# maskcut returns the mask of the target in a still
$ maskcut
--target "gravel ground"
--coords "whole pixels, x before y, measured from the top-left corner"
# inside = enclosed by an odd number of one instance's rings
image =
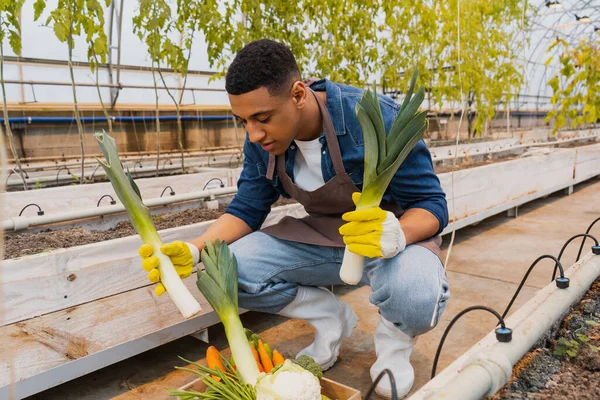
[[[600,345],[600,279],[598,279],[584,297],[564,319],[558,331],[551,340],[542,347],[536,348],[526,355],[514,368],[511,380],[503,389],[490,399],[495,400],[532,399],[539,400],[560,400],[564,399],[591,400],[600,400],[600,353],[597,349]],[[563,354],[565,350],[571,350],[571,355]],[[566,340],[571,341],[567,346],[563,344]]]

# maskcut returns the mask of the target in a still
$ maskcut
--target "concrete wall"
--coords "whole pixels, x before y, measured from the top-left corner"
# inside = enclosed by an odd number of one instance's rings
[[[20,157],[60,157],[77,156],[81,155],[79,136],[76,123],[53,125],[13,125],[13,131],[16,149]],[[183,138],[182,142],[185,149],[192,151],[210,147],[234,147],[243,146],[246,131],[242,128],[237,128],[232,120],[226,121],[183,121]],[[118,123],[113,123],[113,135],[117,143],[119,152],[156,152],[156,130],[154,122]],[[178,150],[177,131],[177,122],[161,122],[160,145],[161,151]],[[109,130],[106,123],[84,124],[84,144],[86,154],[99,154],[98,146],[92,134],[99,129]],[[54,117],[61,116],[72,117],[72,113],[65,113],[58,112],[50,114]],[[127,116],[153,115],[148,112],[126,113]],[[83,113],[84,116],[92,116],[92,113]],[[170,111],[163,114],[174,115]]]

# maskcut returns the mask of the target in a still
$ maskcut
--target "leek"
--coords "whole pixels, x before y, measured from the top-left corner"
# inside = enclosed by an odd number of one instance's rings
[[[207,242],[201,254],[202,261],[205,267],[205,271],[198,271],[197,278],[197,286],[219,317],[224,326],[226,335],[231,351],[232,356],[235,360],[236,366],[245,384],[255,385],[259,374],[258,368],[247,338],[246,333],[239,317],[238,306],[238,279],[237,262],[235,256],[231,254],[227,245],[217,239],[214,244]]]
[[[159,269],[162,282],[170,296],[184,318],[189,318],[198,313],[201,309],[200,305],[188,290],[178,275],[169,257],[160,252],[161,240],[155,227],[148,209],[143,203],[139,189],[129,173],[124,171],[118,155],[114,138],[100,130],[94,135],[107,162],[96,158],[105,171],[118,197],[126,209],[132,224],[144,243],[149,244],[153,247],[154,253],[159,259]]]
[[[389,184],[397,170],[417,143],[421,140],[423,134],[428,126],[427,111],[418,112],[418,108],[424,100],[424,91],[421,87],[413,97],[418,74],[415,70],[406,96],[387,136],[385,130],[383,119],[375,86],[372,93],[369,89],[364,93],[359,103],[356,104],[355,111],[363,133],[364,141],[364,165],[363,190],[356,206],[357,210],[379,206]],[[364,257],[350,252],[347,245],[340,271],[340,277],[345,283],[355,285],[362,279],[364,263]]]

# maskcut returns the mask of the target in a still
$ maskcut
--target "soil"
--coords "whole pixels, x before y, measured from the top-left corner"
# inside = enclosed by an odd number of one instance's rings
[[[565,318],[556,333],[547,341],[524,356],[513,369],[513,376],[508,384],[489,400],[527,399],[544,400],[576,399],[587,400],[600,400],[600,352],[598,348],[600,344],[600,279],[598,279],[584,297]],[[572,341],[570,345],[566,346],[561,343],[561,339]],[[567,349],[571,350],[571,355],[563,353]]]
[[[137,234],[129,221],[122,221],[115,228],[107,230],[90,230],[79,228],[60,230],[49,230],[33,234],[27,233],[15,235],[5,235],[4,240],[5,247],[4,254],[4,259],[11,259],[27,255],[31,255],[61,248],[67,248],[135,235]],[[216,219],[224,213],[226,206],[222,206],[217,210],[211,210],[204,208],[189,209],[177,213],[154,216],[153,218],[157,231]],[[295,203],[296,200],[281,198],[271,207],[277,207]]]

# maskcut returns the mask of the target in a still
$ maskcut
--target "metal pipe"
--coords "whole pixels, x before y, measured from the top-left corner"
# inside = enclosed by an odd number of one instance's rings
[[[2,222],[2,229],[5,231],[16,231],[26,229],[31,227],[59,223],[80,219],[95,217],[125,212],[126,210],[122,204],[106,206],[71,211],[35,217],[34,218],[21,216],[11,218]],[[204,199],[210,199],[219,196],[229,195],[237,193],[237,187],[231,187],[200,191],[183,194],[144,200],[144,204],[148,207],[162,206],[175,203]]]
[[[576,303],[587,291],[592,283],[600,276],[600,257],[589,253],[583,260],[573,265],[566,273],[570,280],[570,288],[560,290],[553,282],[540,290],[524,305],[505,321],[513,330],[513,340],[507,344],[498,342],[493,331],[456,360],[436,377],[411,396],[410,400],[452,399],[473,400],[491,396],[504,386],[512,374],[512,368],[556,322],[568,312],[572,304]]]
[[[47,123],[45,124],[71,123],[76,120],[74,117],[14,117],[9,119],[9,123],[14,124],[24,124]],[[182,121],[195,121],[199,120],[212,121],[221,121],[233,119],[233,116],[229,115],[185,115],[180,117]],[[154,121],[156,117],[150,116],[114,116],[110,117],[113,122],[135,122]],[[81,117],[81,121],[84,123],[97,123],[106,122],[106,118],[103,116],[94,116],[90,117]],[[177,121],[177,115],[159,116],[160,122],[168,122]],[[4,118],[0,118],[0,123],[4,124]]]
[[[22,158],[21,160],[27,163],[41,161],[47,161],[51,160],[58,164],[57,158],[62,162],[71,159],[79,160],[81,155],[69,155],[67,156],[50,156],[32,157]],[[197,154],[203,155],[209,153],[227,152],[228,155],[230,151],[235,151],[239,152],[239,147],[235,146],[225,146],[221,147],[213,148],[208,147],[203,150],[195,151],[191,153],[186,151],[188,155]],[[136,158],[142,156],[148,156],[150,157],[156,154],[156,151],[140,151],[136,152],[123,152],[121,158],[122,160],[128,157],[132,157]],[[180,150],[163,150],[162,153],[179,153]],[[103,154],[93,154],[85,157],[91,158],[101,156]],[[14,163],[15,159],[8,159],[8,163]]]
[[[77,87],[97,87],[95,86],[103,87],[121,89],[154,89],[154,86],[142,85],[126,85],[122,84],[100,83],[93,83],[77,82],[73,85]],[[5,80],[5,84],[14,84],[21,85],[25,84],[32,85],[59,86],[72,86],[72,83],[66,82],[39,81],[25,80]],[[225,89],[219,88],[208,88],[186,87],[186,90],[195,91],[224,92],[225,92]],[[177,87],[165,87],[170,90],[177,90]],[[165,88],[163,85],[159,89]]]
[[[21,169],[25,172],[32,171],[47,170],[56,169],[60,167],[71,167],[81,165],[77,162],[65,162],[67,161],[59,163],[44,163],[29,165]],[[213,157],[212,152],[186,152],[188,159],[203,158]],[[217,157],[232,156],[240,155],[239,150],[231,149],[233,150],[223,150],[218,152]],[[95,159],[90,159],[84,162],[87,167],[88,166],[99,165]],[[143,159],[147,161],[155,160],[156,156],[150,155]],[[127,157],[121,157],[121,161],[132,161]],[[179,152],[179,150],[175,150],[174,152]],[[29,176],[25,175],[27,179]],[[137,158],[138,154],[134,157]]]
[[[49,59],[44,59],[29,57],[4,56],[4,63],[19,64],[48,65],[61,66],[68,66],[67,62],[63,60]],[[120,69],[136,72],[151,72],[151,68],[149,67],[133,65],[120,65]],[[212,71],[193,70],[188,71],[188,75],[208,76],[212,76],[217,73]],[[90,69],[90,62],[73,61],[72,65],[75,67]],[[167,68],[161,67],[160,71],[164,73],[177,73],[171,68]],[[104,65],[99,67],[104,68]]]
[[[57,172],[56,177],[48,175],[31,178],[26,178],[27,184],[45,183],[52,182],[58,185],[59,182],[71,182],[76,180],[70,175],[65,175],[59,176],[60,171],[64,169],[70,170],[62,165]],[[144,166],[139,161],[134,164],[132,173],[136,179],[143,171],[144,173],[155,175],[155,170],[151,168],[148,168],[140,172],[140,170]],[[83,176],[87,179],[94,177],[100,178],[106,175],[105,171],[101,170],[97,172],[95,170],[92,172],[86,172]],[[7,181],[5,186],[9,187],[19,186],[23,184],[21,179],[13,179]],[[186,161],[184,166],[187,168],[197,167],[201,167],[205,165],[202,161],[196,162]],[[173,165],[167,165],[162,167],[161,172],[176,170],[182,166],[174,163]],[[224,161],[218,165],[227,165],[227,161]],[[139,164],[141,166],[137,169],[135,167]]]

